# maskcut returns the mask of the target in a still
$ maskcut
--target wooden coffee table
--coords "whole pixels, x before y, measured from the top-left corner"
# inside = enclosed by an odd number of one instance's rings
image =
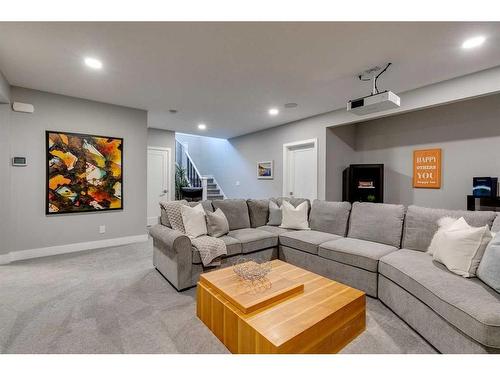
[[[197,315],[232,353],[336,353],[357,336],[364,331],[366,319],[365,310],[366,300],[363,292],[279,260],[273,260],[272,264],[273,268],[265,282],[253,286],[239,279],[230,267],[202,274],[197,289]]]

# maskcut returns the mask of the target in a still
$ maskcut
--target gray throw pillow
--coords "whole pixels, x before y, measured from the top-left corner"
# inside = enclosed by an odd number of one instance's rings
[[[478,268],[477,273],[477,277],[481,280],[486,284],[495,290],[500,294],[500,232],[495,235],[495,236],[490,242],[487,247]]]
[[[271,201],[269,201],[269,220],[267,224],[267,225],[276,226],[280,226],[282,223],[282,208],[278,206],[275,202]]]
[[[206,212],[207,232],[209,236],[216,237],[221,237],[229,232],[229,224],[227,219],[225,215],[219,207],[214,213],[207,211]]]

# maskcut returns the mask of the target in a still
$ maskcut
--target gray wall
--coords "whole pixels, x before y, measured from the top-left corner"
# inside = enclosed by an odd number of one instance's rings
[[[175,171],[175,132],[167,130],[148,128],[147,135],[147,145],[150,146],[156,147],[171,148],[171,171]],[[175,179],[171,177],[170,186],[170,190],[172,199],[176,198],[175,197]],[[171,176],[174,176],[174,173],[171,173]],[[149,122],[149,116],[148,119]]]
[[[342,173],[348,164],[359,163],[359,156],[355,149],[356,135],[356,125],[345,125],[326,129],[326,158],[325,199],[332,201],[340,201],[342,198]]]
[[[145,111],[111,105],[21,88],[12,87],[12,100],[34,104],[35,114],[26,114],[10,112],[9,129],[10,155],[27,156],[29,166],[21,168],[9,168],[11,177],[9,198],[10,204],[9,229],[10,245],[1,252],[13,251],[145,234],[146,222],[146,169],[147,115]],[[124,182],[124,211],[49,216],[45,216],[45,190],[46,170],[45,147],[45,130],[58,130],[114,136],[124,138]],[[106,234],[99,234],[99,225],[106,225]]]
[[[385,201],[389,203],[415,204],[424,206],[457,209],[466,209],[466,195],[472,192],[472,176],[500,176],[500,94],[488,96],[380,119],[365,122],[350,126],[355,128],[354,133],[355,144],[350,144],[351,152],[355,153],[352,163],[385,163]],[[442,189],[416,189],[412,188],[413,149],[442,148]],[[346,149],[336,148],[334,144],[328,144],[328,158],[342,157]],[[330,129],[336,139],[344,139],[345,126]],[[341,176],[336,170],[328,180],[329,183],[340,180]],[[339,199],[341,196],[337,190],[329,199]],[[345,159],[345,166],[351,163]]]

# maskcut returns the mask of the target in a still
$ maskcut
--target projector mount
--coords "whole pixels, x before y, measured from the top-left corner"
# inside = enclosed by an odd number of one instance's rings
[[[359,80],[364,81],[372,81],[372,89],[371,96],[375,95],[380,93],[380,92],[377,85],[377,81],[380,76],[384,73],[386,72],[386,71],[392,63],[389,62],[383,69],[381,67],[377,66],[371,68],[358,75]],[[380,73],[376,73],[380,71]]]

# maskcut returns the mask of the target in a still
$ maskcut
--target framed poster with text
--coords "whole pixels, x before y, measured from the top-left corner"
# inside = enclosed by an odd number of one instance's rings
[[[441,188],[441,149],[428,149],[426,150],[415,150],[413,157],[413,188],[430,188],[437,189]]]

